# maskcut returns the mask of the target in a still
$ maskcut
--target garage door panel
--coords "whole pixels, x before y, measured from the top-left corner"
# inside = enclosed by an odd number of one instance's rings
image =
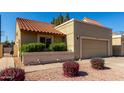
[[[82,54],[83,58],[89,58],[94,57],[107,56],[108,54],[108,42],[106,41],[97,40],[83,39],[82,42]]]

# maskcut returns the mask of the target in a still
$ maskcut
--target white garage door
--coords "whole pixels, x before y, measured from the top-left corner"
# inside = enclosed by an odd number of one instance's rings
[[[87,39],[83,39],[82,42],[82,58],[86,58],[97,57],[103,57],[108,55],[108,41],[96,40]]]

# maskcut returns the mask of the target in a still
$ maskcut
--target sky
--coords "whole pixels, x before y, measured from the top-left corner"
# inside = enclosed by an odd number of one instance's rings
[[[2,38],[2,42],[3,42],[8,38],[9,41],[15,41],[15,37],[16,23],[16,18],[19,17],[29,19],[36,20],[44,22],[48,22],[50,23],[53,18],[59,16],[60,14],[65,15],[66,15],[66,12],[0,12],[1,18],[1,24]],[[124,31],[124,12],[68,12],[70,16],[70,18],[72,18],[76,19],[81,20],[85,17],[86,17],[96,20],[102,24],[103,25],[112,29],[113,32],[122,31]]]

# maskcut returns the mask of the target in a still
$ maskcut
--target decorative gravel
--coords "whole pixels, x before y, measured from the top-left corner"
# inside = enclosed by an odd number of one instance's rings
[[[80,69],[79,76],[75,77],[72,78],[63,76],[63,69],[61,67],[48,69],[44,70],[42,70],[31,72],[27,72],[26,75],[26,80],[29,81],[29,80],[32,81],[37,81],[35,80],[44,81],[50,81],[48,80],[52,81],[50,80],[55,81],[74,81],[72,80],[79,81],[84,81],[82,80],[89,81],[100,81],[98,80],[107,81],[120,80],[124,80],[124,67],[112,65],[108,65],[110,66],[103,70],[96,70],[92,68],[91,67],[90,63],[89,62],[85,63],[87,62],[82,63],[84,62],[80,63]]]

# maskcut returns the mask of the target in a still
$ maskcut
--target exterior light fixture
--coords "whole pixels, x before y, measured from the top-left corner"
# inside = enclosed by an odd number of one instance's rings
[[[79,37],[81,36],[77,35],[77,39],[81,38]]]

